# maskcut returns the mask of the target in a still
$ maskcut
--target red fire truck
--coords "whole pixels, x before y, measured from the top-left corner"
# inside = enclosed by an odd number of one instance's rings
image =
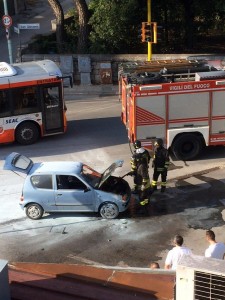
[[[183,160],[191,160],[196,158],[201,152],[204,146],[219,145],[225,145],[225,72],[222,68],[218,69],[208,64],[204,61],[196,61],[179,60],[175,61],[156,61],[145,63],[123,64],[126,66],[121,65],[119,72],[119,81],[120,93],[122,104],[122,120],[127,129],[129,141],[132,142],[137,139],[141,141],[143,146],[152,150],[155,138],[162,138],[166,146],[171,149],[176,158]]]

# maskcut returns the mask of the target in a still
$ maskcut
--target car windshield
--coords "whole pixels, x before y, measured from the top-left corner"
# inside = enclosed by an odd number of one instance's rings
[[[102,174],[96,171],[87,165],[83,164],[81,174],[84,179],[85,179],[88,184],[95,188],[97,188],[98,187],[101,180]]]

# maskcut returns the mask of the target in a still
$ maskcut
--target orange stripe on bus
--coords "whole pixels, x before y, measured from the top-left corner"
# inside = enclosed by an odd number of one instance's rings
[[[14,135],[14,129],[7,129],[9,130],[5,130],[1,135],[0,133],[0,143],[9,143],[14,141],[15,140]]]
[[[51,83],[55,83],[60,82],[60,80],[52,78],[53,79],[49,79],[45,78],[47,79],[43,79],[40,81],[44,81],[42,82],[39,81],[41,80],[37,80],[22,82],[13,82],[15,83],[10,82],[10,88],[22,87],[35,85],[36,87],[39,84],[44,83],[46,84]]]

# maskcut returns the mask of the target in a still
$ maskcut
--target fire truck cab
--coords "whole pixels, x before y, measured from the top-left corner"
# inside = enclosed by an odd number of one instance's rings
[[[141,141],[144,147],[152,151],[155,138],[162,138],[167,149],[171,149],[176,158],[182,160],[193,160],[199,155],[205,146],[218,145],[225,145],[225,71],[222,69],[218,69],[204,61],[174,60],[176,61],[154,61],[142,63],[126,64],[121,64],[119,72],[119,85],[122,108],[121,118],[127,129],[129,141],[132,142],[137,139]]]

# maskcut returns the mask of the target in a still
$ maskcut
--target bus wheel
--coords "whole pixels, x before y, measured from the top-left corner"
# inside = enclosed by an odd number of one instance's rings
[[[183,134],[177,137],[173,143],[171,148],[176,158],[182,160],[186,161],[195,159],[201,152],[203,148],[203,143],[202,139],[198,136],[194,134],[190,134],[186,133],[188,134]]]
[[[21,144],[23,145],[27,145],[35,143],[39,138],[39,131],[37,127],[34,123],[30,122],[25,122],[23,123],[17,127],[16,132],[16,141]]]

